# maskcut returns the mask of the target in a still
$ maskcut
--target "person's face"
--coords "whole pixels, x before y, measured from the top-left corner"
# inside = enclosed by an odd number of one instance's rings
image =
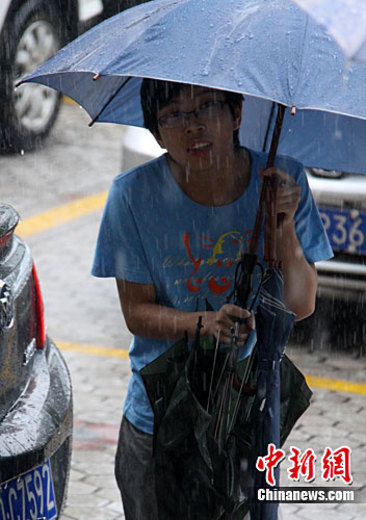
[[[225,100],[225,93],[203,87],[193,87],[188,85],[164,107],[157,113],[158,125],[158,132],[155,136],[161,147],[166,148],[172,160],[185,171],[203,171],[213,168],[219,168],[230,160],[234,151],[233,132],[239,128],[241,120],[241,105],[236,107],[234,115]]]

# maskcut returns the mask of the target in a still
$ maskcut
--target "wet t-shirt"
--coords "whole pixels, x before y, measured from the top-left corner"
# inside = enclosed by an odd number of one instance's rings
[[[205,206],[192,201],[181,189],[172,175],[165,155],[116,177],[110,190],[104,211],[99,233],[92,274],[99,277],[113,277],[132,282],[155,285],[157,304],[188,311],[206,310],[208,304],[218,310],[227,300],[232,291],[236,263],[243,252],[248,251],[259,201],[260,183],[259,169],[266,166],[267,155],[251,151],[251,175],[249,185],[243,194],[233,203],[222,206]],[[295,216],[296,232],[307,260],[313,262],[328,259],[333,255],[313,199],[301,164],[288,157],[277,157],[276,166],[289,173],[301,187],[301,200]],[[153,413],[146,394],[139,370],[156,358],[171,346],[171,342],[134,336],[129,349],[132,373],[124,408],[124,414],[136,427],[148,433],[153,433]],[[259,283],[261,271],[257,269],[254,278],[254,294]],[[253,342],[248,341],[240,357],[247,355]],[[262,262],[262,239],[258,256]]]

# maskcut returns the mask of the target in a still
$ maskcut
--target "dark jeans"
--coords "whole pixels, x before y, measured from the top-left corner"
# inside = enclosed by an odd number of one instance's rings
[[[124,510],[126,520],[158,520],[155,492],[154,477],[152,463],[152,436],[141,431],[136,428],[123,416],[120,429],[119,438],[115,462],[115,475],[121,494]]]

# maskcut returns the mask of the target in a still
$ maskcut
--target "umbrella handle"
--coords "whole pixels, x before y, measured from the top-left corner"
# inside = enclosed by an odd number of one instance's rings
[[[286,106],[281,104],[277,104],[278,109],[274,128],[272,136],[270,148],[267,160],[266,169],[273,167],[275,160],[282,128],[283,121],[285,112]]]
[[[259,239],[263,221],[267,197],[267,193],[271,190],[271,181],[268,176],[263,179],[258,208],[250,248],[250,254],[255,255],[257,251]],[[266,165],[266,169],[273,167],[277,152],[286,107],[281,104],[277,104],[278,108],[275,125],[272,136],[271,143]],[[269,251],[273,251],[276,245],[272,244],[269,247]],[[272,256],[271,252],[270,256]]]
[[[243,308],[248,308],[249,299],[252,291],[252,276],[255,268],[257,264],[257,256],[246,253],[243,253],[241,258],[236,268],[234,282],[234,289],[233,296],[234,304]]]
[[[278,225],[277,212],[277,192],[280,180],[277,176],[272,176],[266,184],[262,204],[265,204],[265,224],[264,247],[264,258],[268,267],[275,267],[277,263],[277,251],[276,230]],[[269,153],[266,167],[267,169],[274,166],[276,156],[286,107],[282,104],[278,104],[278,110]]]
[[[269,268],[276,267],[277,265],[277,235],[276,233],[278,225],[277,204],[277,194],[280,183],[280,178],[276,175],[274,175],[269,178],[269,182],[266,190],[265,209],[265,218],[264,241],[264,259]]]

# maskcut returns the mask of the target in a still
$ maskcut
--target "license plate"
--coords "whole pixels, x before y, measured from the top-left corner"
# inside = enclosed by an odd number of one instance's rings
[[[46,463],[20,476],[1,484],[0,493],[0,520],[52,520],[57,518],[56,504],[51,471],[50,463],[48,460]]]
[[[332,248],[336,251],[343,251],[356,254],[366,254],[366,213],[356,210],[341,210],[333,208],[320,207],[319,212],[328,235]]]

